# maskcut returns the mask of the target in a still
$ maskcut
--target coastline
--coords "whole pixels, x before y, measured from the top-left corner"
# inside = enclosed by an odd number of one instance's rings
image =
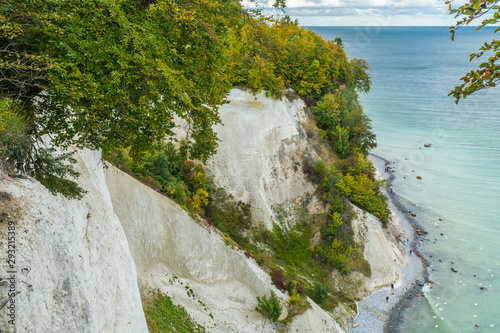
[[[399,332],[406,312],[425,296],[422,290],[425,284],[429,282],[428,261],[421,255],[419,250],[420,246],[425,239],[425,231],[404,207],[394,192],[390,190],[394,176],[390,170],[393,163],[371,153],[369,157],[375,167],[378,179],[386,179],[390,186],[382,191],[388,199],[388,204],[393,216],[392,223],[399,228],[407,239],[399,242],[406,252],[407,262],[401,269],[401,277],[396,281],[393,290],[390,286],[382,288],[359,302],[359,312],[348,331],[350,333],[373,332],[395,333]],[[386,302],[386,297],[390,298]]]

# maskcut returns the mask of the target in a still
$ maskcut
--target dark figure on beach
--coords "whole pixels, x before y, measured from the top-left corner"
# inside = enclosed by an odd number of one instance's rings
[[[411,248],[409,251],[410,257],[412,253],[412,252]]]
[[[391,284],[391,289],[394,289],[394,284]]]
[[[386,303],[388,303],[389,297],[388,295],[386,298]]]

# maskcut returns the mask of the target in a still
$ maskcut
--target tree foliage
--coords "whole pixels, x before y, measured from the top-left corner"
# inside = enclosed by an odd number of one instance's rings
[[[250,230],[252,226],[252,220],[251,205],[242,201],[236,199],[229,193],[222,188],[212,188],[209,191],[208,203],[204,208],[203,216],[209,221],[223,232],[228,234],[231,238],[239,244],[245,246],[248,242],[248,230]]]
[[[73,152],[56,153],[55,148],[46,148],[42,141],[34,142],[34,138],[28,133],[29,126],[27,125],[26,120],[20,113],[20,104],[13,102],[10,98],[6,97],[0,101],[0,167],[10,172],[20,171],[26,175],[34,177],[54,195],[59,193],[68,198],[81,198],[85,192],[74,180],[79,177],[79,173],[74,170],[72,164],[77,162],[72,156]]]
[[[151,149],[142,155],[130,155],[129,150],[121,151],[117,151],[112,154],[106,156],[111,162],[125,170],[132,170],[135,176],[154,189],[165,194],[174,200],[182,207],[194,213],[199,213],[201,208],[208,204],[209,188],[205,170],[202,165],[191,160],[185,160],[175,147],[171,141],[166,143],[155,143]]]
[[[464,82],[449,93],[456,98],[456,104],[461,98],[465,98],[476,91],[495,86],[500,82],[500,41],[494,40],[486,43],[480,48],[478,53],[471,53],[470,60],[486,57],[488,58],[480,64],[478,70],[472,70],[460,79]],[[478,30],[486,26],[495,26],[500,20],[500,7],[498,0],[472,0],[468,3],[453,9],[451,4],[453,0],[445,2],[449,5],[450,14],[454,15],[458,20],[455,26],[450,27],[451,36],[453,40],[458,29],[475,21],[480,21],[480,25],[476,28]],[[499,32],[500,28],[496,28],[495,33]]]
[[[226,26],[239,17],[240,5],[234,1],[179,1],[161,0],[151,3],[138,0],[94,0],[90,1],[28,0],[2,0],[0,16],[4,24],[1,33],[2,52],[0,92],[4,96],[20,96],[26,105],[25,112],[36,117],[38,135],[51,134],[56,145],[75,144],[80,147],[111,149],[131,146],[133,152],[145,151],[154,142],[172,134],[175,116],[186,120],[190,126],[190,139],[184,145],[193,158],[205,159],[216,150],[217,140],[211,126],[220,122],[217,111],[231,85],[224,74],[225,53],[224,49]],[[16,84],[16,80],[22,80],[24,84]]]
[[[81,199],[86,192],[86,191],[77,184],[73,179],[77,179],[80,174],[74,170],[72,164],[76,164],[76,161],[72,156],[74,152],[67,152],[58,154],[54,148],[49,148],[41,147],[35,150],[32,166],[28,170],[27,174],[32,176],[48,189],[54,195],[58,193],[70,199]]]
[[[309,243],[311,236],[310,230],[306,225],[298,224],[289,229],[282,227],[278,224],[274,224],[272,232],[269,232],[269,238],[268,242],[269,246],[273,251],[275,257],[284,261],[285,263],[298,266],[302,265],[310,256]]]
[[[376,147],[375,135],[371,130],[371,121],[357,101],[357,95],[351,90],[343,88],[343,90],[336,90],[321,97],[317,104],[313,109],[319,123],[319,127],[324,131],[324,137],[329,140],[339,156],[345,158],[353,153],[358,152],[366,154],[373,148]]]
[[[252,19],[251,23],[240,27],[233,27],[230,32],[229,65],[231,79],[234,84],[246,85],[258,92],[266,90],[273,95],[280,97],[285,93],[287,88],[292,88],[301,96],[313,96],[318,97],[327,92],[330,88],[346,85],[364,91],[368,91],[371,83],[365,72],[368,68],[364,60],[356,59],[348,60],[345,52],[340,44],[324,39],[310,30],[299,26],[286,17],[280,20]]]
[[[375,180],[374,173],[374,168],[370,161],[362,154],[358,154],[354,159],[354,163],[346,168],[346,170],[337,172],[332,168],[329,175],[326,176],[323,182],[323,191],[334,191],[339,194],[349,197],[354,204],[366,210],[381,220],[384,224],[388,222],[390,213],[387,203],[387,197],[380,192],[381,187],[384,185],[384,181]],[[328,181],[329,177],[335,178],[335,190]]]

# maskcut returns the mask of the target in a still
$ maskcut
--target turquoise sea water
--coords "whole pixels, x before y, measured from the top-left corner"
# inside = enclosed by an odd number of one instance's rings
[[[406,314],[402,332],[474,332],[479,331],[500,332],[500,87],[482,91],[455,105],[453,98],[447,96],[465,73],[475,67],[469,61],[469,54],[477,51],[484,41],[493,39],[493,29],[486,29],[476,32],[474,28],[462,29],[451,42],[447,27],[312,27],[314,31],[329,39],[341,37],[350,57],[365,58],[371,66],[372,90],[360,98],[365,110],[372,120],[378,143],[374,153],[394,163],[396,178],[392,186],[410,211],[417,212],[417,219],[429,232],[429,241],[424,242],[422,250],[431,261],[430,278],[436,283],[426,290],[426,299]],[[431,148],[425,148],[424,143],[432,143]],[[458,273],[451,271],[452,266]]]

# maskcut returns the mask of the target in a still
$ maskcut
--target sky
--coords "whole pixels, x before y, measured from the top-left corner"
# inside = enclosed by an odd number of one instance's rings
[[[445,0],[286,0],[286,13],[293,19],[298,19],[299,25],[304,26],[445,26],[449,27],[456,21],[449,13]],[[453,4],[455,7],[464,3],[464,0],[455,0]]]

